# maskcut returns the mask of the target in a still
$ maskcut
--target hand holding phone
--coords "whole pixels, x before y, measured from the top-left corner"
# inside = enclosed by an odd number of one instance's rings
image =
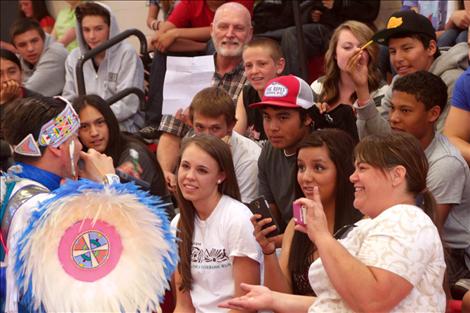
[[[271,222],[267,223],[261,228],[263,229],[267,228],[274,225],[277,227],[274,230],[267,234],[266,235],[267,238],[276,236],[280,234],[279,227],[276,222],[274,218],[264,197],[261,197],[254,200],[248,204],[248,206],[252,212],[253,214],[257,214],[261,215],[261,219],[270,218],[271,218]]]

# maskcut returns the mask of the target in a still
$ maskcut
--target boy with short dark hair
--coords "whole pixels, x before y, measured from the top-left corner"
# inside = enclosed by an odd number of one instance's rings
[[[20,57],[21,65],[23,72],[23,83],[26,88],[45,96],[53,96],[61,94],[63,88],[65,83],[65,63],[68,53],[66,49],[60,44],[56,42],[50,35],[46,34],[38,22],[30,19],[21,19],[14,22],[10,29],[10,37]]]
[[[249,84],[245,85],[238,98],[236,115],[238,120],[234,130],[256,141],[266,140],[267,138],[263,128],[263,121],[261,113],[258,110],[250,108],[250,104],[260,101],[267,83],[272,79],[280,75],[284,71],[285,61],[280,45],[273,39],[262,37],[258,37],[247,43],[244,47],[242,56],[246,75]]]
[[[142,62],[134,48],[127,42],[121,41],[87,60],[83,65],[83,72],[86,94],[96,94],[103,98],[108,99],[126,88],[134,87],[144,90],[144,71]],[[77,21],[76,33],[79,46],[72,51],[66,61],[66,81],[63,91],[63,96],[71,101],[79,94],[77,82],[76,66],[82,55],[97,47],[120,33],[116,18],[110,8],[99,2],[86,1],[78,5],[75,10]],[[111,108],[119,122],[120,130],[136,133],[144,124],[143,114],[139,109],[139,100],[137,96],[132,94],[112,104]]]

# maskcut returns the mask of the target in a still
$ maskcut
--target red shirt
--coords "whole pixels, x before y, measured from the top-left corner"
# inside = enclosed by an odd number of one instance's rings
[[[184,28],[205,27],[210,26],[214,18],[215,12],[211,11],[207,5],[206,1],[198,0],[181,0],[176,6],[168,18],[168,21],[174,24],[178,28]],[[254,0],[235,0],[231,2],[237,2],[245,6],[249,11],[251,15],[253,11],[253,6]]]
[[[55,19],[50,16],[44,16],[39,22],[39,23],[42,28],[50,26],[51,27],[53,27],[55,23]]]

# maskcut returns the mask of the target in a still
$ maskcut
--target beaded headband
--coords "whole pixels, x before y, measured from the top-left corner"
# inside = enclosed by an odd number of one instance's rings
[[[19,144],[14,147],[14,152],[26,156],[41,156],[41,152],[39,146],[50,146],[57,147],[70,138],[70,136],[76,133],[80,126],[80,121],[78,115],[73,108],[70,102],[61,97],[55,97],[65,102],[66,106],[62,112],[42,126],[39,135],[37,142],[32,134],[28,134]]]

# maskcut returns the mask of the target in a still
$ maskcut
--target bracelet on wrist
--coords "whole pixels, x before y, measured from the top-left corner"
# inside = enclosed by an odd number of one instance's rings
[[[102,179],[103,184],[108,185],[117,184],[115,183],[120,183],[120,179],[118,175],[114,174],[105,174]]]
[[[360,107],[366,105],[370,100],[370,98],[367,98],[369,99],[363,100],[362,101],[358,99],[357,102],[358,106]]]

